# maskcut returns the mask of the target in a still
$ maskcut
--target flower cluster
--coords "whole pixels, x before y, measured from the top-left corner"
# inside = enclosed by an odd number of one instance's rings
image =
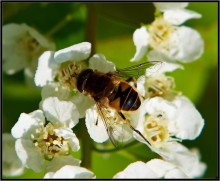
[[[189,62],[193,61],[199,58],[203,52],[204,43],[199,33],[195,30],[189,27],[181,25],[186,21],[193,18],[200,18],[201,15],[193,11],[185,9],[188,3],[154,3],[157,10],[157,16],[151,24],[143,26],[135,31],[133,37],[134,43],[136,47],[136,53],[130,61],[137,61],[141,59],[147,52],[151,51],[155,51],[160,53],[168,57],[170,61],[174,61]]]
[[[32,84],[38,61],[39,56],[45,51],[48,50],[54,50],[56,46],[45,37],[33,28],[25,24],[18,24],[12,23],[10,24],[4,25],[2,31],[3,37],[2,41],[3,53],[3,71],[10,75],[15,73],[24,69],[24,72],[27,83]],[[13,49],[13,54],[12,52]]]
[[[200,134],[204,125],[204,120],[192,102],[179,91],[175,90],[175,81],[173,77],[165,74],[185,67],[175,62],[191,62],[199,58],[203,52],[203,41],[198,32],[192,28],[181,25],[188,19],[202,17],[198,13],[185,9],[188,3],[154,3],[156,10],[156,18],[151,24],[143,26],[135,31],[133,38],[137,50],[131,61],[139,61],[146,54],[152,65],[144,70],[144,74],[139,76],[137,81],[132,80],[128,82],[120,77],[115,65],[101,54],[91,55],[91,42],[82,42],[60,50],[55,51],[53,45],[37,32],[26,25],[11,24],[4,27],[3,32],[12,31],[12,37],[3,36],[3,49],[4,69],[7,73],[12,74],[24,68],[26,72],[31,72],[32,78],[35,71],[34,78],[35,85],[42,88],[41,95],[42,99],[39,105],[39,109],[27,114],[23,112],[10,132],[15,139],[14,146],[17,156],[13,164],[11,159],[8,164],[10,168],[4,174],[9,175],[13,169],[14,174],[21,174],[24,168],[29,168],[38,173],[46,168],[45,178],[96,178],[93,172],[80,166],[81,161],[72,156],[80,149],[80,142],[72,129],[78,124],[80,118],[85,118],[85,124],[92,140],[98,143],[102,143],[110,140],[115,146],[134,140],[147,145],[151,150],[162,157],[153,159],[145,163],[141,161],[133,162],[124,170],[116,174],[113,178],[194,178],[201,177],[206,169],[206,164],[200,161],[200,153],[196,148],[190,149],[179,143],[183,140],[195,140]],[[108,97],[102,101],[94,99],[93,95],[84,90],[86,82],[90,78],[85,74],[81,74],[85,70],[98,72],[103,75],[116,77],[113,85],[117,85],[124,81],[123,93],[129,85],[136,90],[141,102],[140,107],[135,111],[126,112],[119,109],[116,100],[110,107]],[[12,62],[16,62],[14,57],[7,56],[10,47],[17,47],[22,46],[21,55],[17,56],[19,66],[11,66]],[[79,75],[84,76],[84,81],[79,81]],[[32,66],[36,61],[38,58],[38,65]],[[102,84],[97,81],[92,84]],[[11,28],[19,30],[14,32]],[[97,96],[100,92],[94,92]]]

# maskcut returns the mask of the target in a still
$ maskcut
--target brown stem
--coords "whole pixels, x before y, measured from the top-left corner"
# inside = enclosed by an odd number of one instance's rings
[[[95,49],[96,43],[96,30],[97,22],[97,18],[94,5],[93,3],[86,3],[87,11],[87,18],[86,25],[85,40],[91,43],[92,44],[91,57],[96,51],[96,47]]]
[[[87,16],[86,27],[85,36],[85,40],[91,43],[92,45],[91,56],[94,54],[95,50],[96,33],[96,29],[97,19],[96,14],[93,7],[93,4],[88,3],[86,4],[87,8]],[[87,130],[85,125],[85,121],[82,122],[84,123],[81,127],[82,135],[82,166],[87,168],[91,168],[92,150],[91,138],[90,137]]]
[[[82,166],[87,168],[90,169],[91,167],[92,152],[92,148],[91,139],[88,133],[88,131],[85,125],[85,119],[81,119],[80,122],[82,123],[81,126],[81,132],[82,148]]]

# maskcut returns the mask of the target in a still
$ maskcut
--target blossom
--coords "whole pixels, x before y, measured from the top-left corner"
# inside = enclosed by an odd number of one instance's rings
[[[51,50],[55,49],[55,47],[53,43],[49,41],[41,34],[33,28],[25,24],[19,24],[11,23],[3,26],[3,70],[8,74],[13,74],[23,69],[24,69],[25,75],[28,77],[33,79],[36,70],[38,57],[45,51],[47,50]]]
[[[52,160],[54,157],[66,155],[65,156],[69,155],[71,150],[75,152],[79,150],[79,142],[76,136],[71,129],[73,126],[77,124],[79,115],[74,104],[70,102],[64,102],[60,101],[56,98],[48,98],[43,101],[42,106],[43,111],[41,110],[37,110],[33,112],[28,114],[24,113],[21,114],[17,122],[12,129],[11,132],[13,136],[16,140],[15,145],[15,149],[19,158],[25,167],[33,169],[36,172],[40,172],[45,164],[45,160]]]
[[[182,65],[171,63],[164,62],[160,62],[152,66],[147,69],[145,75],[138,78],[137,81],[137,90],[145,99],[150,98],[157,96],[161,97],[167,100],[172,101],[176,96],[181,94],[180,92],[176,91],[175,90],[175,82],[173,77],[165,75],[166,72],[170,72],[175,70],[178,69],[183,69]]]
[[[164,13],[156,18],[150,25],[144,26],[134,31],[133,40],[136,47],[136,53],[130,61],[137,61],[141,59],[148,51],[156,51],[161,53],[168,57],[172,61],[190,62],[196,60],[202,55],[204,47],[204,43],[199,33],[195,30],[189,27],[181,25],[181,24],[190,19],[195,18],[199,18],[202,16],[194,11],[187,10],[183,8],[188,4],[178,3],[174,3],[169,4],[165,3],[155,3],[156,7]]]
[[[206,167],[205,163],[199,161],[198,157],[193,157],[196,159],[192,160],[188,159],[192,157],[188,156],[185,156],[186,160],[180,160],[185,164],[175,164],[175,163],[160,159],[152,159],[146,163],[139,161],[129,164],[124,170],[116,174],[113,178],[158,178],[168,178],[172,179],[177,178],[196,178],[201,177],[204,173],[206,169]],[[187,171],[186,171],[184,166],[190,166],[191,170]],[[194,162],[187,162],[189,161],[196,161]]]
[[[48,97],[58,97],[60,100],[73,102],[78,108],[80,114],[80,118],[85,117],[85,111],[94,105],[94,101],[90,98],[77,91],[76,84],[76,77],[69,75],[71,71],[75,75],[80,73],[83,69],[90,68],[94,70],[98,70],[104,73],[110,72],[115,70],[115,65],[111,62],[107,60],[102,54],[96,54],[92,56],[89,60],[89,66],[81,66],[80,61],[78,63],[76,62],[72,64],[71,63],[66,67],[62,69],[61,67],[64,67],[64,65],[55,63],[55,59],[51,56],[51,52],[46,52],[39,58],[39,67],[35,77],[36,82],[39,82],[39,85],[43,86],[41,95],[43,100]],[[78,51],[79,47],[87,52],[82,52],[82,57],[87,55],[90,47],[89,43],[85,42],[78,45],[75,45],[71,48],[69,48],[69,51],[74,51],[72,50]],[[56,82],[55,79],[56,76],[62,76],[57,80],[61,80]],[[45,76],[44,72],[48,72],[49,76]],[[50,65],[48,68],[46,64],[47,61],[51,62],[47,65]],[[48,57],[48,54],[50,58],[48,60],[44,57]],[[69,53],[66,49],[65,54]],[[66,70],[70,68],[74,69]],[[68,57],[67,55],[63,57]],[[53,69],[49,67],[54,67]],[[72,67],[69,66],[72,65]],[[74,68],[73,65],[74,64]]]
[[[56,52],[52,51],[47,51],[42,54],[39,59],[38,64],[37,70],[35,76],[35,84],[38,86],[44,86],[49,83],[54,82],[55,82],[55,78],[57,78],[64,84],[73,88],[75,88],[75,82],[74,75],[79,73],[84,65],[82,64],[84,60],[88,58],[90,54],[91,50],[91,44],[88,42],[83,42],[57,51]]]
[[[181,144],[176,141],[186,140],[184,139],[192,140],[196,139],[200,134],[204,125],[204,121],[200,114],[193,105],[186,97],[182,96],[176,96],[173,101],[168,101],[160,97],[156,97],[149,99],[144,100],[140,108],[139,113],[138,124],[136,129],[139,130],[148,141],[148,143],[141,138],[134,132],[134,137],[138,140],[148,145],[151,149],[153,151],[157,153],[163,157],[165,161],[168,161],[176,165],[184,171],[184,173],[190,177],[196,177],[201,175],[204,171],[206,166],[204,164],[200,164],[199,160],[200,158],[198,152],[193,152],[189,150]],[[196,165],[190,164],[192,163]]]
[[[189,149],[181,144],[177,142],[169,142],[167,146],[159,149],[152,148],[153,152],[154,151],[163,157],[164,160],[174,164],[179,168],[190,178],[197,178],[203,176],[204,172],[205,173],[207,166],[205,163],[200,161],[201,157],[199,152],[198,149],[195,148]]]
[[[156,97],[149,99],[144,100],[140,108],[138,122],[137,129],[144,135],[151,145],[150,147],[160,149],[169,146],[169,142],[180,141],[186,139],[193,140],[200,135],[201,132],[204,125],[204,121],[200,114],[196,109],[192,103],[186,97],[182,96],[177,96],[172,102],[165,100],[160,97]],[[146,142],[138,137],[135,137],[139,140],[145,143]]]
[[[118,173],[113,177],[115,178],[158,178],[190,178],[186,175],[178,168],[173,164],[170,163],[163,160],[157,159],[153,159],[146,163],[145,163],[141,161],[138,161],[130,164],[122,171]]]
[[[24,168],[15,151],[15,140],[12,136],[11,134],[7,133],[3,133],[2,136],[2,170],[2,174],[5,176],[17,176],[22,174],[24,170]]]

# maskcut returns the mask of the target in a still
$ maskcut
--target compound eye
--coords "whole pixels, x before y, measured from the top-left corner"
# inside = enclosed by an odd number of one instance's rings
[[[82,93],[84,89],[86,82],[90,74],[94,72],[93,71],[92,69],[86,69],[82,71],[79,75],[77,81],[77,89]]]

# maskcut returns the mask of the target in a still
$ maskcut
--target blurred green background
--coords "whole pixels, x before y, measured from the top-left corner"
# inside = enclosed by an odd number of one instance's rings
[[[61,49],[86,40],[93,43],[94,52],[104,54],[108,60],[113,61],[119,67],[126,67],[133,64],[128,61],[134,56],[135,48],[132,38],[134,30],[139,28],[141,23],[149,23],[153,21],[154,8],[152,3],[77,3],[70,2],[60,3],[50,3],[44,2],[38,3],[22,2],[2,2],[3,25],[10,23],[25,23],[35,28],[43,34],[50,35],[51,40],[55,42],[57,49]],[[189,64],[185,64],[185,71],[178,70],[170,74],[175,77],[177,90],[181,91],[193,101],[205,120],[205,126],[201,135],[194,141],[183,141],[183,144],[190,148],[195,147],[200,148],[202,159],[209,166],[203,178],[216,178],[218,173],[217,167],[218,163],[218,140],[217,135],[218,129],[217,110],[218,72],[217,42],[218,38],[217,24],[218,16],[218,2],[193,2],[189,4],[188,8],[202,14],[202,18],[189,20],[184,24],[199,31],[205,42],[205,51],[202,57],[198,60]],[[38,109],[39,102],[41,99],[39,89],[29,87],[25,84],[23,72],[22,71],[10,76],[2,73],[3,106],[2,127],[2,132],[9,132],[22,112],[28,113]],[[124,169],[128,164],[137,160],[141,160],[146,161],[155,156],[145,145],[137,144],[120,151],[106,153],[92,152],[92,169],[97,178],[110,178],[116,173]],[[25,173],[17,178],[42,178],[44,173],[37,174],[30,170],[26,170]],[[80,158],[82,153],[78,152],[74,156]],[[73,18],[70,20],[64,20],[67,16]],[[76,131],[77,135],[80,132]],[[80,124],[76,129],[80,127]]]

